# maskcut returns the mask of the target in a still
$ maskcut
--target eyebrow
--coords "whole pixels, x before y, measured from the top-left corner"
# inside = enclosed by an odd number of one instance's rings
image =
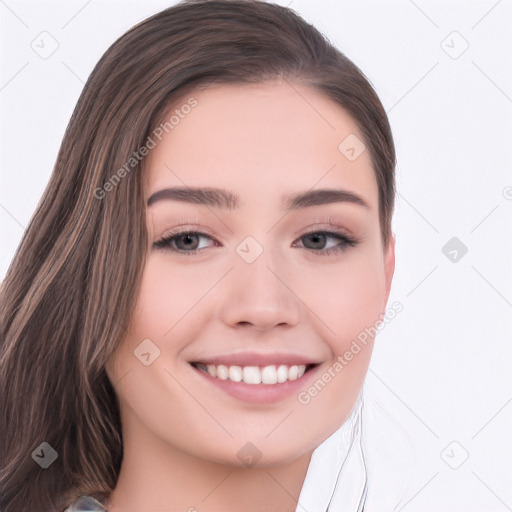
[[[147,202],[148,207],[162,200],[172,200],[204,205],[212,207],[221,208],[232,210],[238,209],[240,204],[239,197],[231,191],[225,189],[202,187],[174,187],[160,190],[152,194],[149,198]],[[349,191],[337,189],[317,189],[281,197],[281,208],[284,210],[293,210],[336,202],[347,202],[369,208],[369,205],[359,196]]]
[[[282,198],[283,209],[288,210],[294,210],[302,208],[326,204],[336,202],[347,202],[369,208],[369,205],[359,196],[349,191],[336,189],[319,189],[317,190],[312,190],[301,193],[295,194],[287,198],[285,197]]]
[[[146,203],[148,207],[157,202],[163,200],[172,200],[186,202],[220,208],[233,210],[239,208],[239,200],[237,195],[225,189],[198,187],[174,187],[160,190],[151,195]]]

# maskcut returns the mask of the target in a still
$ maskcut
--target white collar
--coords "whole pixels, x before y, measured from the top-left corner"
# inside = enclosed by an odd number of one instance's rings
[[[352,412],[342,426],[320,445],[313,453],[295,512],[380,512],[396,510],[403,496],[411,465],[411,451],[410,442],[398,423],[384,410],[371,394],[365,393],[364,402],[362,392]]]
[[[330,511],[343,512],[357,512],[361,510],[361,506],[366,492],[366,473],[360,443],[362,401],[360,397],[350,416],[340,428],[326,440],[313,452],[304,483],[300,494],[296,512],[326,512]]]

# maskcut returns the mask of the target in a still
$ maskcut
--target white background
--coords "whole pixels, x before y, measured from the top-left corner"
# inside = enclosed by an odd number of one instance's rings
[[[397,268],[390,302],[400,301],[405,309],[379,334],[366,388],[407,431],[414,449],[414,467],[400,511],[500,512],[512,509],[512,246],[512,1],[394,1],[280,0],[303,15],[362,68],[378,92],[390,118],[398,152],[398,199],[393,228],[397,236]],[[49,178],[64,131],[87,76],[108,46],[135,23],[175,2],[151,0],[147,2],[91,0],[51,2],[0,0],[2,50],[0,64],[1,139],[0,214],[1,231],[0,278],[2,278]],[[441,248],[455,236],[469,249],[463,257],[457,248],[457,262],[450,261]],[[45,60],[32,49],[45,36],[45,48],[52,47],[45,30],[58,44],[57,50]]]

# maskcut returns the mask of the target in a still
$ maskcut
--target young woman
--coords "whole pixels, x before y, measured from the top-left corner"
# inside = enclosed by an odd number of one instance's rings
[[[288,9],[269,3],[247,0],[210,0],[180,3],[138,24],[111,46],[91,74],[68,126],[51,180],[2,285],[1,320],[3,385],[1,507],[4,512],[83,510],[134,511],[216,511],[371,510],[370,489],[360,445],[361,391],[376,331],[384,320],[394,266],[394,240],[391,232],[395,155],[388,119],[378,97],[360,70],[310,25]]]

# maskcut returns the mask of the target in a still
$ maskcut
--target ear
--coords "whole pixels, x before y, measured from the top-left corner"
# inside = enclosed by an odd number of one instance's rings
[[[389,239],[388,246],[385,253],[384,258],[385,285],[385,298],[384,309],[386,305],[389,297],[393,277],[395,268],[395,241],[396,243],[395,235],[391,232]]]

